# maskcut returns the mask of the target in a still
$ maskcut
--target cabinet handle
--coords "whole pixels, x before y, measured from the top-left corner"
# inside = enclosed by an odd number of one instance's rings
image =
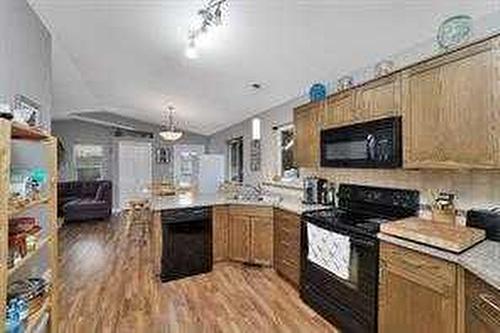
[[[413,267],[417,269],[419,269],[423,267],[423,264],[418,264],[408,260],[404,258],[402,258],[401,261],[405,264]]]
[[[492,295],[486,294],[485,295],[484,293],[479,295],[479,299],[487,305],[492,308],[497,312],[500,314],[500,305],[496,304]]]

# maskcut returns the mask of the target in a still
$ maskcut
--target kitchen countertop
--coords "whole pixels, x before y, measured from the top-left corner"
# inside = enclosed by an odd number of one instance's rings
[[[495,288],[500,290],[500,264],[498,260],[500,257],[500,242],[485,240],[460,254],[456,254],[427,245],[410,241],[383,233],[379,233],[378,238],[383,241],[407,248],[415,251],[430,255],[444,260],[459,264],[460,265]]]
[[[273,207],[283,209],[299,215],[307,211],[327,208],[326,206],[318,205],[305,205],[295,196],[281,196],[282,200],[273,199],[261,201],[243,200],[229,199],[219,194],[195,194],[187,193],[169,197],[155,197],[152,201],[152,207],[154,211],[159,211],[172,209],[209,206],[233,204],[238,205],[247,205]]]

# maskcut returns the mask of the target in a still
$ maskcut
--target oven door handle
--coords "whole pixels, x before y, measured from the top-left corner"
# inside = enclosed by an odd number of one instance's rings
[[[360,239],[356,239],[358,238],[351,237],[350,239],[351,243],[364,247],[372,247],[376,246],[376,241],[371,241]]]

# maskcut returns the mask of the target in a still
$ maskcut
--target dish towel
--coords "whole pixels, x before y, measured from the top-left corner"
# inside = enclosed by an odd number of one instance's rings
[[[345,280],[349,280],[350,252],[350,238],[346,236],[326,230],[315,225],[309,223],[307,224],[308,246],[308,260],[318,265],[339,277]]]

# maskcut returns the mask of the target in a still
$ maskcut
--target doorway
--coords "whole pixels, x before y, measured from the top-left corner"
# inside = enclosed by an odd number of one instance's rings
[[[129,200],[134,199],[150,198],[150,191],[148,190],[152,183],[152,143],[146,142],[120,141],[118,147],[118,166],[119,170],[118,189],[119,204],[120,210],[125,208]]]

